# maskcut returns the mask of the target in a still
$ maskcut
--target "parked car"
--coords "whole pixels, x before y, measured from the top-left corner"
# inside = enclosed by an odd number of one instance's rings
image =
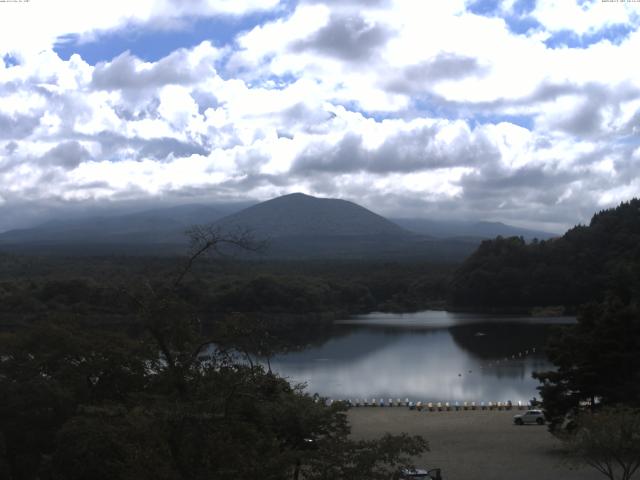
[[[441,473],[440,469],[436,468],[429,470],[419,468],[413,469],[403,469],[400,471],[399,480],[442,480]]]
[[[525,412],[525,413],[514,416],[514,423],[517,425],[521,425],[529,423],[535,423],[542,426],[545,422],[543,410],[532,409]]]

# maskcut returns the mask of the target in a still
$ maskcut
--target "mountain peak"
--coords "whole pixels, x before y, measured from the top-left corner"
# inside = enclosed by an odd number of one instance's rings
[[[317,197],[300,192],[295,192],[272,198],[261,203],[264,204],[274,203],[298,202],[321,201],[326,199]]]
[[[507,225],[502,222],[496,221],[479,221],[475,223],[475,225],[480,226],[485,226],[502,227],[506,227]]]
[[[355,203],[339,199],[315,197],[298,192],[271,199],[226,217],[217,223],[224,228],[247,228],[257,235],[272,238],[289,236],[357,236],[380,235],[403,235],[408,233],[397,225],[381,216]]]
[[[292,192],[294,193],[286,194],[272,199],[270,200],[275,200],[289,198],[312,198],[317,199],[317,197],[300,192]]]

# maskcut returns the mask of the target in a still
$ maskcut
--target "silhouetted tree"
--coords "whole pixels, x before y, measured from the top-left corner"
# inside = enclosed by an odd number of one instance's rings
[[[594,407],[597,402],[603,405],[611,405],[622,404],[640,406],[640,348],[640,312],[636,303],[625,304],[616,298],[600,304],[592,304],[585,307],[579,317],[576,325],[563,328],[558,334],[551,339],[547,349],[550,360],[556,365],[557,370],[533,374],[542,382],[540,390],[548,419],[552,430],[562,423],[567,412],[577,412],[582,402],[587,402]]]
[[[611,480],[630,480],[640,467],[640,411],[627,408],[615,408],[611,407],[595,412],[584,412],[576,419],[577,427],[572,433],[562,436],[565,444],[566,453],[570,462],[578,465],[587,464]]]
[[[352,442],[343,404],[326,405],[258,365],[241,363],[223,349],[212,349],[211,342],[217,339],[202,337],[196,311],[182,299],[179,291],[198,258],[211,250],[254,248],[250,236],[232,236],[209,229],[198,229],[193,236],[193,249],[182,268],[172,277],[153,279],[126,289],[128,301],[135,306],[139,332],[134,339],[75,320],[51,319],[0,337],[0,471],[5,471],[10,480],[61,479],[187,480],[255,478],[269,479],[321,477],[330,468],[334,478],[379,478],[428,447],[420,437],[386,437],[379,442]],[[244,339],[227,338],[230,344],[240,344]],[[203,359],[204,347],[211,353]]]
[[[450,285],[449,302],[455,306],[494,309],[527,309],[537,306],[562,305],[574,309],[587,302],[602,301],[612,288],[620,298],[637,293],[640,285],[640,199],[634,199],[615,208],[596,213],[588,226],[577,226],[569,230],[560,238],[526,244],[522,238],[498,238],[482,242],[478,248],[457,270]]]

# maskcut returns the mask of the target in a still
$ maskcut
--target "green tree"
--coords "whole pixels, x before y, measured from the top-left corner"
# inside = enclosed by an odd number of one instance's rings
[[[497,308],[526,310],[538,306],[563,305],[573,310],[586,302],[603,301],[611,290],[615,288],[615,295],[624,299],[637,294],[640,286],[640,198],[621,203],[618,207],[595,214],[588,226],[579,225],[569,230],[561,237],[547,241],[526,243],[520,238],[498,238],[483,242],[473,254],[458,268],[450,285],[449,301],[455,306],[493,309]]]
[[[77,321],[49,319],[21,331],[3,335],[0,341],[0,452],[3,466],[11,480],[60,479],[187,480],[255,478],[270,479],[299,478],[303,472],[306,478],[378,478],[427,448],[420,437],[386,437],[378,442],[351,442],[344,404],[325,405],[257,364],[239,363],[228,349],[217,350],[203,358],[203,351],[211,352],[214,339],[201,336],[197,314],[180,296],[180,287],[199,257],[212,250],[253,247],[248,236],[227,236],[211,230],[199,229],[193,233],[193,252],[172,279],[153,279],[125,289],[130,304],[135,307],[139,335],[131,338]],[[239,337],[235,343],[246,349],[246,338]],[[233,347],[233,335],[225,339]],[[331,477],[323,476],[323,472],[333,472]],[[267,348],[258,341],[258,349]]]
[[[640,467],[640,411],[627,408],[615,408],[611,407],[595,412],[583,412],[577,419],[577,430],[563,437],[569,461],[576,465],[587,464],[611,480],[630,480]]]
[[[535,373],[534,376],[543,383],[539,388],[548,420],[552,431],[562,424],[567,414],[579,411],[580,405],[586,403],[594,407],[597,402],[602,405],[626,404],[632,406],[640,406],[640,313],[636,303],[626,304],[615,298],[599,304],[590,304],[583,309],[576,325],[563,328],[550,342],[547,349],[549,358],[558,369],[552,371]]]

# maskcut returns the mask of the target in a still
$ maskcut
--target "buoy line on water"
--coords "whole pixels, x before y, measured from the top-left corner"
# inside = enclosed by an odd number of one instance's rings
[[[350,407],[370,406],[377,407],[382,407],[405,406],[411,409],[434,411],[484,410],[495,410],[526,409],[536,407],[529,401],[518,400],[514,402],[510,400],[504,401],[483,401],[477,402],[473,401],[437,402],[426,402],[420,401],[414,402],[407,398],[403,401],[398,397],[395,401],[391,398],[386,399],[379,397],[371,397],[371,399],[343,399],[335,400],[331,398],[322,398],[316,393],[314,397],[316,401],[320,401],[321,399],[330,405],[334,402],[341,402],[345,403]],[[485,370],[492,367],[507,364],[508,362],[521,360],[528,356],[536,353],[540,347],[536,346],[528,348],[507,356],[480,365],[480,370]],[[468,374],[472,374],[474,370],[468,370]],[[463,373],[458,373],[458,377],[462,377]]]

